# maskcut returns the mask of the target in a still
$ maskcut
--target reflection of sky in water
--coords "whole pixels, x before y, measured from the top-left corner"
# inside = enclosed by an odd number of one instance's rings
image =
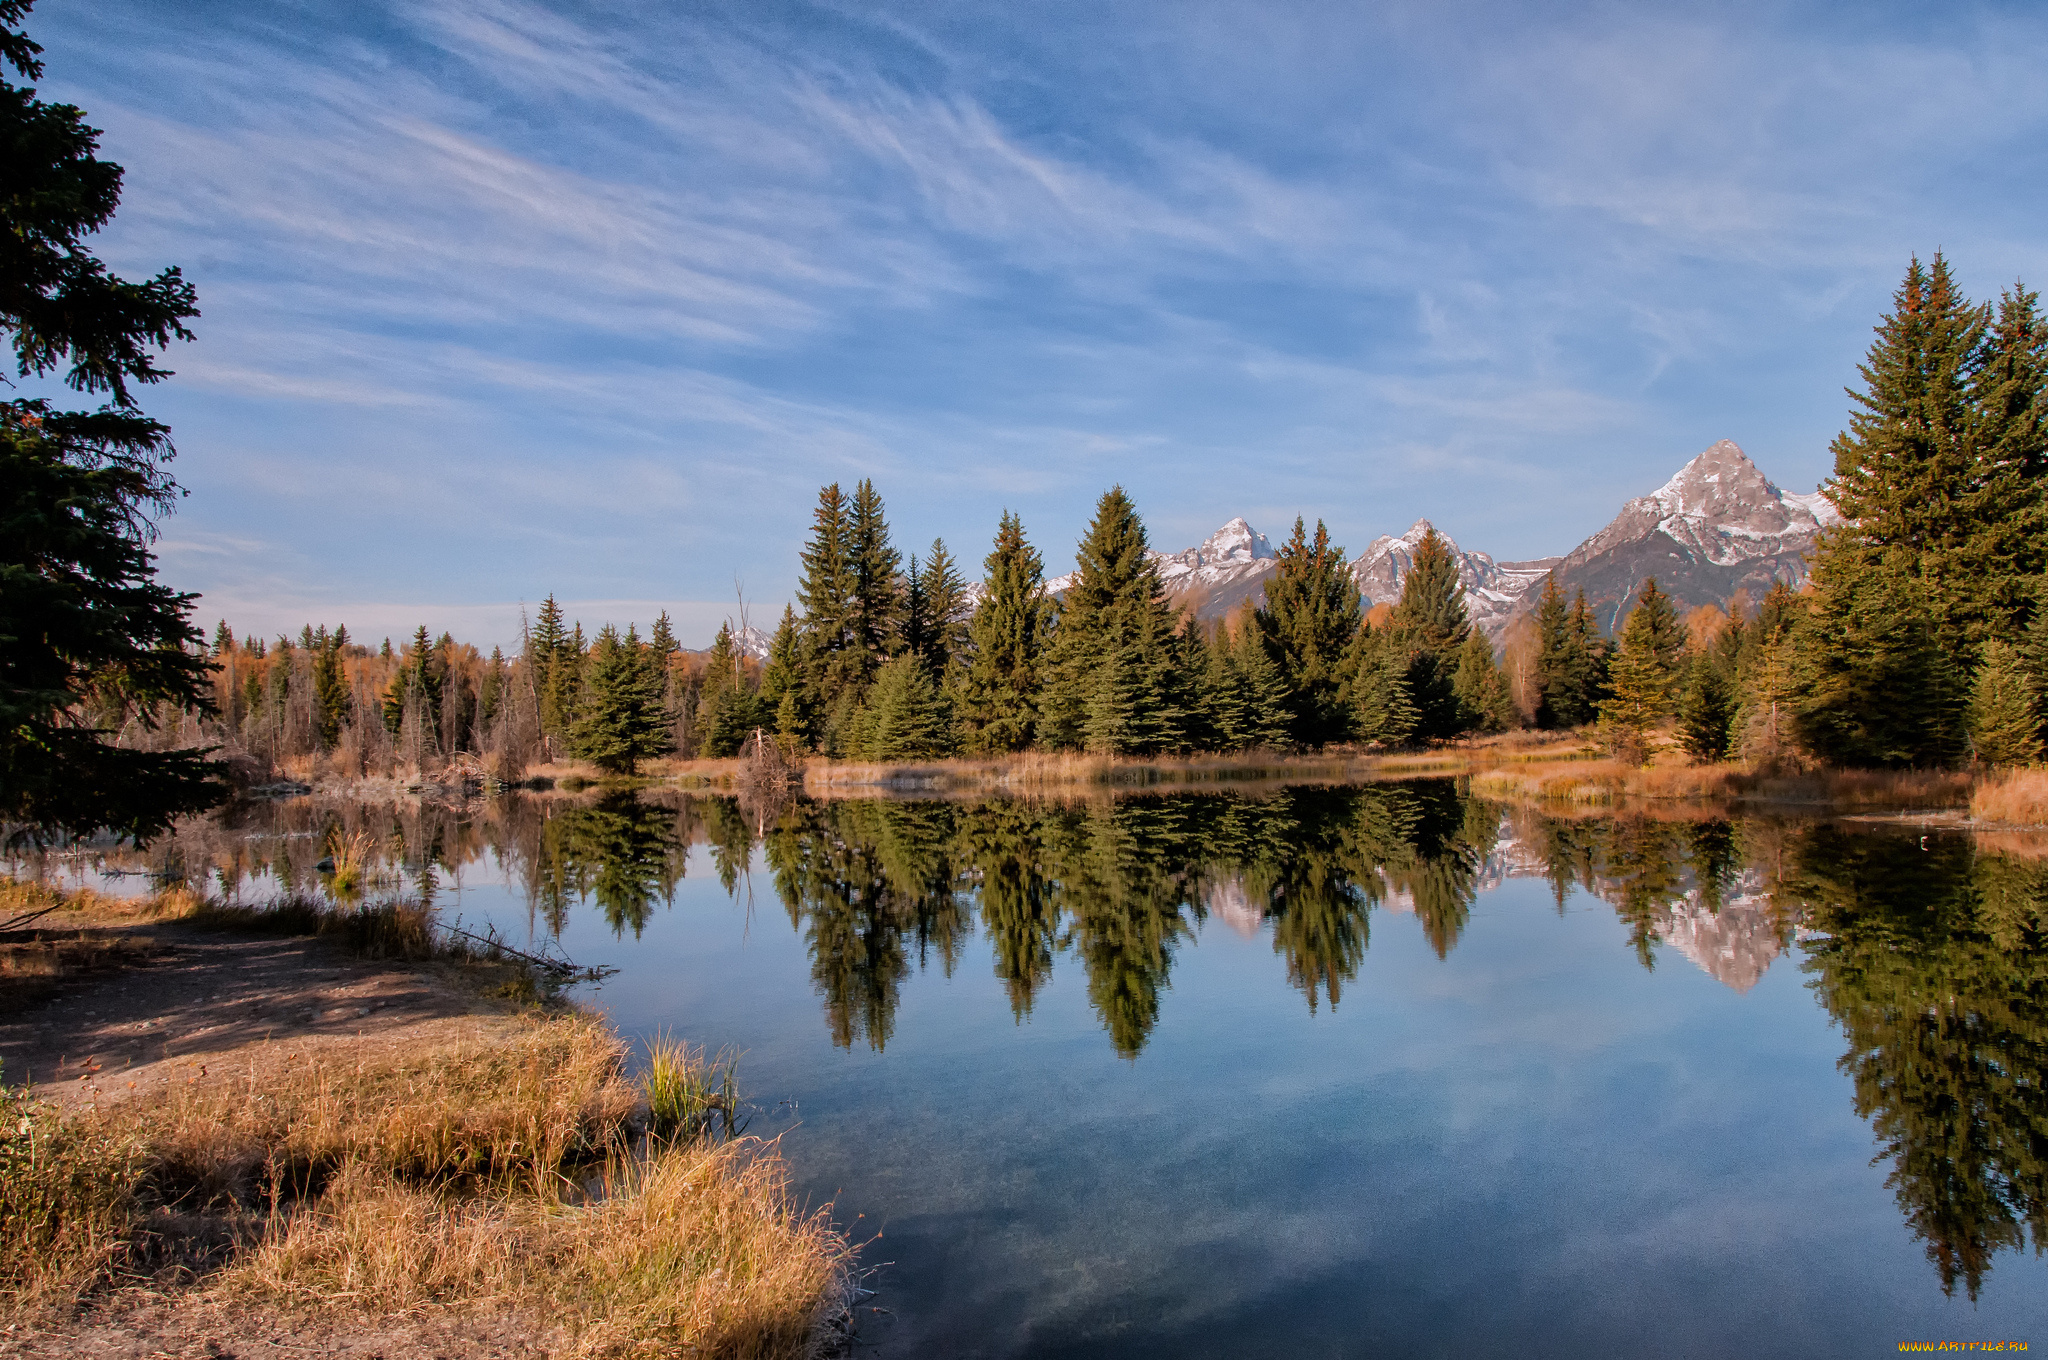
[[[698,846],[672,907],[620,939],[591,908],[573,914],[560,941],[571,958],[622,970],[590,999],[631,1036],[666,1028],[711,1047],[744,1048],[743,1085],[764,1111],[754,1131],[782,1131],[806,1193],[883,1236],[865,1251],[893,1317],[868,1324],[883,1354],[1865,1355],[1917,1336],[2023,1336],[2048,1302],[2048,1270],[2031,1254],[2004,1255],[1977,1305],[1943,1299],[1919,1246],[1905,1230],[1837,1062],[1843,1044],[1793,968],[1781,964],[1740,995],[1663,947],[1654,973],[1638,966],[1611,908],[1579,892],[1560,919],[1546,883],[1512,879],[1483,893],[1458,948],[1440,962],[1412,918],[1375,911],[1370,950],[1339,1008],[1312,1015],[1264,933],[1248,940],[1214,917],[1177,960],[1158,1026],[1136,1061],[1117,1057],[1088,1001],[1082,970],[1064,955],[1025,1024],[1016,1024],[983,942],[970,945],[950,979],[933,963],[906,982],[886,1053],[831,1045],[805,953],[760,858],[733,900]],[[518,890],[481,863],[443,887],[447,907],[522,938],[528,914]]]
[[[1667,944],[1645,972],[1613,907],[1574,889],[1561,915],[1541,879],[1487,876],[1456,948],[1439,960],[1418,919],[1385,906],[1370,913],[1370,945],[1339,1006],[1312,1014],[1263,928],[1213,912],[1196,941],[1178,948],[1157,1024],[1135,1060],[1117,1056],[1073,954],[1060,955],[1027,1020],[1016,1023],[985,934],[969,939],[950,978],[933,955],[904,979],[886,1052],[832,1044],[805,937],[792,927],[762,854],[729,897],[706,845],[693,846],[671,906],[658,905],[637,939],[584,900],[570,912],[559,945],[574,960],[621,970],[587,998],[634,1038],[666,1029],[696,1044],[743,1049],[742,1086],[760,1109],[753,1132],[782,1135],[805,1194],[853,1223],[880,1292],[864,1331],[883,1355],[1856,1356],[1895,1352],[1900,1339],[2025,1337],[2048,1309],[2048,1266],[2030,1252],[2003,1252],[1975,1304],[1946,1298],[1885,1183],[1888,1170],[1836,1064],[1845,1045],[1791,960],[1779,959],[1745,992],[1716,980]],[[438,877],[443,911],[520,943],[539,935],[520,878],[488,853]],[[241,896],[259,900],[274,880],[244,880]]]

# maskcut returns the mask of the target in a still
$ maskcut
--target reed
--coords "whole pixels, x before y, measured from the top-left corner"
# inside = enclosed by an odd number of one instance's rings
[[[376,845],[375,837],[364,831],[345,833],[337,826],[331,833],[330,851],[333,867],[330,872],[330,882],[333,893],[340,898],[352,898],[362,891]]]
[[[714,1062],[706,1062],[701,1048],[694,1048],[661,1033],[648,1042],[648,1060],[640,1081],[647,1108],[648,1132],[667,1141],[701,1137],[720,1129],[729,1138],[740,1133],[736,1081],[737,1057],[722,1051]]]

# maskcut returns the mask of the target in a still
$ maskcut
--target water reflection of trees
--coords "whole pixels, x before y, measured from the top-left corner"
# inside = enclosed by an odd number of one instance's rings
[[[1810,983],[1849,1041],[1840,1067],[1854,1079],[1857,1112],[1870,1121],[1894,1167],[1888,1183],[1949,1293],[1959,1280],[1974,1300],[1997,1251],[2048,1244],[2048,942],[2048,864],[1979,852],[1965,839],[1862,835],[1823,825],[1804,833],[1785,892],[1802,903],[1813,936],[1807,946]]]
[[[1548,878],[1561,911],[1577,889],[1610,903],[1645,967],[1671,938],[1726,983],[1746,988],[1803,923],[1811,987],[1845,1033],[1856,1108],[1883,1141],[1901,1211],[1949,1287],[1975,1294],[1998,1251],[2044,1243],[2048,1196],[2048,865],[1946,839],[1849,832],[1834,826],[1645,816],[1546,817],[1472,801],[1444,782],[1350,788],[1295,788],[1263,796],[1153,795],[1060,804],[1010,801],[792,803],[774,815],[674,793],[573,800],[513,797],[466,804],[299,799],[186,823],[146,852],[112,855],[109,861],[230,897],[261,884],[308,891],[337,837],[367,836],[378,869],[460,883],[465,866],[494,855],[547,929],[559,934],[578,905],[593,902],[614,932],[639,931],[676,892],[690,844],[704,842],[721,884],[737,894],[757,848],[764,849],[776,892],[805,942],[833,1041],[886,1046],[908,974],[934,965],[951,975],[983,932],[1015,1017],[1026,1019],[1060,967],[1074,967],[1116,1051],[1136,1056],[1154,1031],[1178,955],[1213,908],[1266,924],[1289,981],[1313,1009],[1338,1005],[1361,971],[1376,905],[1408,906],[1440,958],[1461,940],[1478,890],[1502,873]]]
[[[1391,892],[1407,893],[1441,955],[1463,928],[1497,822],[1445,783],[1358,789],[1295,789],[1264,797],[1167,795],[1072,803],[800,803],[786,809],[765,840],[778,891],[806,944],[835,1042],[885,1045],[911,947],[951,971],[973,927],[975,902],[1015,1016],[1027,1017],[1062,953],[1079,963],[1093,1005],[1120,1054],[1136,1055],[1155,1027],[1178,949],[1195,935],[1212,890],[1227,884],[1272,925],[1274,946],[1312,1007],[1338,1001],[1360,966],[1369,937],[1368,911]]]

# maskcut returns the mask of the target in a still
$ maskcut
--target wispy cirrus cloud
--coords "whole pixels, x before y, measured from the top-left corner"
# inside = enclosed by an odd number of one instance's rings
[[[46,15],[54,91],[85,105],[130,175],[107,255],[128,273],[180,261],[202,289],[201,343],[170,356],[181,376],[151,400],[177,427],[190,499],[174,530],[232,537],[243,524],[294,521],[248,555],[263,591],[371,601],[414,583],[461,607],[557,590],[590,599],[717,598],[736,570],[780,598],[819,482],[876,477],[906,542],[944,532],[969,559],[1005,507],[1060,555],[1104,485],[1121,480],[1164,533],[1198,533],[1250,504],[1327,519],[1356,545],[1424,514],[1506,557],[1561,550],[1712,438],[1736,436],[1786,485],[1811,485],[1868,329],[1908,251],[1947,247],[1979,292],[2039,268],[2048,22],[2026,7],[1967,8],[1936,29],[1903,14],[1625,11],[1560,16],[1489,4],[1233,14],[1204,5],[957,13],[890,6],[562,7],[507,0],[427,0],[259,13],[222,5],[195,16],[114,0],[111,9]],[[192,554],[194,583],[227,586],[224,562]]]

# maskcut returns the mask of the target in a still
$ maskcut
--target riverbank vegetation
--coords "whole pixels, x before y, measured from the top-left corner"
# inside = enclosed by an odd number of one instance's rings
[[[2041,756],[2048,705],[2047,539],[2048,335],[2032,293],[2017,286],[1991,307],[1968,303],[1940,259],[1912,265],[1873,344],[1827,492],[1848,518],[1822,535],[1811,583],[1680,612],[1651,578],[1636,590],[1613,639],[1550,578],[1500,648],[1469,624],[1453,555],[1434,534],[1420,544],[1398,600],[1366,610],[1325,527],[1297,522],[1259,599],[1220,621],[1199,621],[1166,593],[1137,510],[1120,488],[1105,493],[1057,594],[1018,517],[1005,514],[974,589],[942,541],[906,559],[892,543],[881,496],[871,482],[820,490],[796,596],[769,640],[725,627],[705,654],[684,652],[664,614],[647,633],[605,625],[591,639],[548,598],[513,656],[426,635],[371,649],[337,626],[265,642],[218,628],[210,650],[216,717],[193,708],[123,732],[136,744],[219,743],[249,768],[315,778],[514,782],[541,768],[665,775],[766,742],[821,789],[877,778],[876,766],[934,768],[1020,784],[1117,780],[1119,769],[1314,768],[1317,762],[1420,750],[1511,731],[1571,732],[1624,770],[1686,762],[1700,773],[1606,780],[1587,771],[1544,777],[1550,787],[1747,790],[1799,774],[1864,796],[1874,786],[1824,771],[2012,768]],[[1531,783],[1488,775],[1503,793]]]
[[[301,1313],[315,1332],[411,1312],[497,1319],[528,1340],[568,1354],[627,1355],[653,1351],[759,1357],[812,1355],[843,1315],[850,1249],[824,1212],[798,1206],[774,1146],[741,1136],[731,1064],[670,1043],[651,1055],[642,1079],[628,1080],[625,1047],[602,1022],[572,1010],[532,1008],[437,1022],[428,1040],[381,1046],[342,1036],[256,1041],[209,1055],[195,1076],[65,1104],[23,1087],[0,1087],[0,1309],[27,1334],[61,1321],[83,1301],[105,1311],[132,1291]],[[121,910],[126,920],[178,915],[187,926],[286,929],[307,913],[299,904],[238,915],[180,898]],[[357,956],[389,957],[381,927],[344,941]],[[108,900],[62,895],[54,903],[71,915],[112,911]],[[421,907],[381,914],[412,921]]]

